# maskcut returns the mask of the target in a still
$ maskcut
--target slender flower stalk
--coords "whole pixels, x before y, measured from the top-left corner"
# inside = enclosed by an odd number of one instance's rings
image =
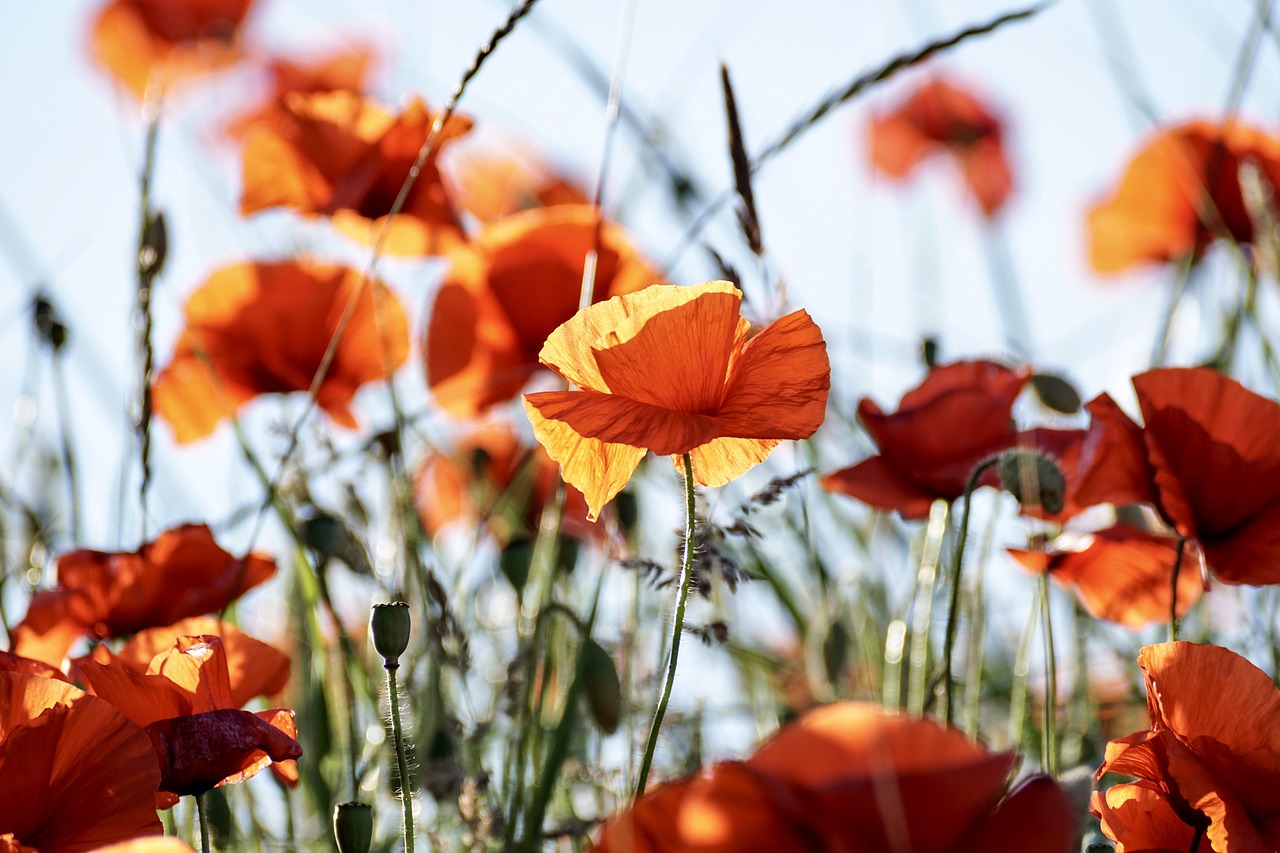
[[[1049,775],[1056,776],[1058,771],[1058,752],[1056,711],[1057,697],[1056,658],[1051,618],[1051,606],[1049,588],[1049,573],[1045,572],[1040,575],[1041,590],[1040,599],[1043,621],[1046,662],[1046,685],[1044,729],[1043,741],[1044,767]]]
[[[405,853],[414,853],[414,841],[411,786],[404,742],[396,677],[400,656],[407,648],[411,627],[409,607],[406,603],[398,601],[387,604],[380,604],[373,607],[371,619],[371,634],[375,648],[382,657],[387,675],[387,684],[390,712],[400,785],[400,796],[403,808],[403,828]]]
[[[196,794],[195,799],[200,832],[201,846],[202,853],[211,853],[210,832],[208,822],[208,817],[205,804],[204,794]]]
[[[137,256],[137,294],[135,317],[138,338],[136,342],[140,366],[138,411],[135,426],[138,435],[141,470],[139,496],[144,537],[146,533],[147,499],[151,478],[152,373],[154,366],[152,295],[155,280],[163,266],[166,241],[163,216],[153,209],[151,191],[160,116],[161,86],[154,79],[147,89],[143,112],[146,125],[143,166],[140,175],[140,220]]]

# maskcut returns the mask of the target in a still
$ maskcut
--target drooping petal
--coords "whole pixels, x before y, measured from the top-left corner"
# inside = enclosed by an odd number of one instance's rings
[[[928,517],[933,503],[937,498],[931,493],[910,482],[881,456],[872,456],[852,466],[826,475],[821,478],[821,485],[829,491],[849,495],[880,509],[896,511],[905,519],[912,520]]]
[[[720,487],[736,479],[767,458],[780,441],[775,439],[735,438],[724,437],[714,439],[689,451],[696,484],[708,487]],[[683,472],[683,463],[680,456],[674,456],[673,461],[678,471]]]
[[[1025,781],[1004,800],[990,817],[982,821],[951,853],[984,853],[996,849],[1035,851],[1039,853],[1072,853],[1078,849],[1079,819],[1074,806],[1056,782],[1048,776],[1035,776]]]
[[[1142,429],[1122,411],[1110,396],[1104,393],[1089,402],[1086,407],[1092,419],[1081,448],[1076,479],[1073,491],[1077,503],[1082,506],[1101,504],[1155,503],[1155,492]]]
[[[714,416],[694,414],[661,407],[625,397],[587,390],[533,393],[525,396],[526,408],[536,409],[543,423],[562,423],[575,434],[612,444],[624,444],[661,454],[684,454],[720,436],[720,423]],[[548,446],[549,455],[563,463]],[[542,439],[535,423],[535,435]]]
[[[233,709],[227,709],[157,721],[145,727],[159,758],[162,776],[161,789],[179,794],[201,794],[233,776],[238,781],[265,765],[264,756],[269,760],[297,759],[302,753],[301,747],[293,737],[251,712]]]

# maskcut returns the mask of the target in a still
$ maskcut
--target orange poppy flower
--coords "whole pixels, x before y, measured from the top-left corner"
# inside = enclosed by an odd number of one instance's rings
[[[1013,404],[1031,377],[1027,369],[1014,370],[989,361],[964,361],[933,368],[921,384],[904,395],[894,413],[885,413],[872,399],[864,398],[858,406],[859,418],[876,443],[881,454],[821,478],[823,487],[884,509],[896,510],[906,519],[925,518],[936,499],[954,500],[962,496],[970,473],[984,459],[1018,443],[1012,415]]]
[[[94,20],[89,46],[96,60],[127,89],[142,99],[149,84],[165,85],[183,78],[202,74],[240,59],[239,34],[254,0],[111,0]]]
[[[745,762],[721,762],[693,779],[662,785],[648,792],[627,812],[605,824],[595,853],[664,853],[668,851],[734,851],[740,853],[806,853],[817,850],[846,850],[873,853],[908,850],[918,853],[971,853],[999,849],[1065,853],[1076,848],[1076,817],[1064,793],[1047,777],[1033,778],[1009,794],[1005,788],[1018,757],[1013,753],[990,754],[959,732],[929,720],[890,713],[870,703],[844,702],[812,710],[783,728]]]
[[[352,91],[289,94],[276,104],[269,115],[248,130],[245,141],[241,209],[243,216],[272,207],[286,207],[307,215],[329,217],[336,228],[366,245],[373,245],[435,119],[420,99],[413,99],[398,117]],[[471,120],[455,116],[448,121],[386,237],[383,248],[387,254],[412,256],[442,253],[463,241],[461,225],[436,163],[440,147],[469,131]]]
[[[150,627],[166,625],[189,616],[217,611],[275,573],[274,560],[257,552],[238,559],[218,546],[206,525],[183,525],[164,532],[135,552],[113,553],[89,550],[74,551],[59,556],[57,568],[58,587],[35,595],[24,619],[13,631],[13,652],[58,666],[76,639],[86,635],[98,638],[125,636]]]
[[[824,419],[830,380],[829,361],[821,331],[804,310],[792,312],[750,338],[750,324],[739,316],[742,292],[726,281],[687,287],[657,285],[590,306],[551,332],[538,358],[580,390],[526,394],[523,400],[536,437],[561,468],[563,479],[583,492],[591,520],[624,487],[647,450],[664,455],[690,454],[695,482],[705,486],[722,486],[765,459],[780,440],[810,437]]]
[[[470,213],[482,222],[494,222],[528,209],[566,205],[584,205],[592,202],[586,192],[577,184],[526,153],[513,153],[506,155],[466,155],[455,157],[450,176],[456,188],[460,207]]]
[[[195,441],[212,433],[218,423],[260,394],[308,391],[351,300],[357,297],[317,397],[317,403],[338,425],[353,429],[358,425],[350,408],[358,389],[367,383],[388,379],[408,356],[408,320],[398,296],[379,282],[363,283],[362,273],[348,267],[305,260],[291,262],[235,264],[221,268],[188,298],[185,308],[186,326],[179,338],[172,360],[157,376],[154,386],[154,411],[169,423],[179,444]]]
[[[528,211],[486,226],[469,247],[453,253],[451,266],[436,295],[424,344],[428,383],[439,406],[459,418],[473,417],[493,405],[513,398],[539,369],[538,352],[551,332],[574,315],[580,304],[585,258],[595,244],[598,214],[592,206],[566,206]],[[600,249],[594,286],[594,302],[636,291],[662,279],[639,255],[629,238],[616,226],[605,221],[600,227]]]
[[[1051,577],[1064,587],[1073,588],[1086,610],[1094,617],[1116,622],[1132,629],[1140,629],[1154,622],[1168,621],[1170,615],[1171,575],[1176,558],[1176,541],[1168,536],[1160,536],[1123,524],[1078,537],[1060,537],[1051,550],[1008,549],[1017,561],[1032,573],[1049,572]],[[1199,559],[1193,543],[1188,543],[1178,577],[1178,612],[1181,616],[1199,599],[1204,589],[1198,568]]]
[[[1255,228],[1241,188],[1241,168],[1247,163],[1255,166],[1264,185],[1273,195],[1280,186],[1280,138],[1244,124],[1195,121],[1164,130],[1149,140],[1130,162],[1113,193],[1090,209],[1088,220],[1090,264],[1099,273],[1117,273],[1143,262],[1162,262],[1201,254],[1216,237],[1224,236],[1238,243],[1252,243]]]
[[[358,47],[332,54],[305,63],[279,57],[270,59],[266,66],[270,77],[270,92],[261,105],[245,111],[228,123],[227,132],[231,137],[240,138],[257,122],[270,119],[275,105],[289,95],[295,93],[307,94],[346,90],[358,93],[363,93],[375,58],[373,51],[367,47]]]
[[[24,673],[0,672],[0,852],[17,853],[80,851],[163,831],[154,809],[154,798],[160,777],[148,735],[108,703],[63,682]]]
[[[273,761],[296,759],[301,755],[292,712],[281,708],[258,712],[240,711],[231,688],[226,649],[220,637],[206,635],[179,637],[170,649],[155,656],[144,674],[105,652],[106,661],[81,658],[78,667],[92,692],[109,702],[149,733],[161,768],[160,791],[176,794],[199,794],[212,788],[250,778]]]
[[[1117,853],[1153,850],[1211,850],[1220,853],[1263,853],[1280,849],[1280,701],[1280,692],[1267,674],[1234,652],[1215,646],[1178,642],[1143,647],[1137,660],[1146,680],[1151,729],[1109,742],[1097,779],[1109,772],[1134,777],[1139,781],[1094,794],[1093,811],[1101,818],[1103,832],[1117,842]]]
[[[1003,144],[1004,126],[990,108],[972,93],[942,78],[933,78],[919,88],[894,111],[873,116],[870,127],[870,151],[873,166],[891,178],[902,179],[910,175],[922,161],[940,151],[954,158],[974,199],[988,218],[994,217],[1007,201],[1013,189],[1013,176]]]
[[[1082,457],[1087,474],[1082,480],[1081,493],[1088,503],[1151,501],[1175,531],[1200,545],[1209,566],[1222,581],[1238,584],[1280,583],[1280,405],[1207,368],[1165,368],[1143,373],[1132,380],[1145,425],[1139,429],[1105,395],[1089,405],[1095,416],[1093,451],[1087,445]],[[1101,448],[1110,450],[1104,459],[1096,456]]]

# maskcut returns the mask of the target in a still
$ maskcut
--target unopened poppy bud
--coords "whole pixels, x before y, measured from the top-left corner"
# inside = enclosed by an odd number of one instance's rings
[[[1056,374],[1038,373],[1031,377],[1031,384],[1037,396],[1046,407],[1063,414],[1075,414],[1082,408],[1083,402],[1079,393],[1067,379]]]
[[[370,805],[354,801],[335,805],[333,816],[333,829],[339,853],[366,853],[370,850],[373,825],[373,811]]]
[[[1023,507],[1041,507],[1050,514],[1056,514],[1062,511],[1065,505],[1066,479],[1056,462],[1038,451],[1017,449],[1005,452],[999,458],[997,469],[1002,487],[1015,496]]]
[[[528,579],[534,551],[533,543],[527,538],[523,537],[512,540],[504,547],[500,555],[499,562],[500,570],[510,583],[518,595],[522,594]]]
[[[402,601],[391,602],[372,606],[371,623],[371,634],[375,649],[384,658],[384,666],[390,669],[398,666],[400,656],[406,649],[409,641],[411,628],[410,610],[408,604]]]

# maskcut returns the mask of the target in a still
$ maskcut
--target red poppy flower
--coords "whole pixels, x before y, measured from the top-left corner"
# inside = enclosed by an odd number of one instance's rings
[[[538,358],[581,390],[526,394],[523,400],[537,439],[561,466],[563,479],[583,492],[593,521],[603,506],[624,487],[647,450],[666,455],[690,454],[696,483],[719,487],[765,459],[781,440],[810,437],[824,419],[830,380],[829,361],[821,331],[804,310],[792,312],[750,338],[750,324],[739,316],[742,293],[726,281],[688,287],[657,285],[587,307],[550,334]]]
[[[435,120],[421,100],[415,98],[398,117],[352,91],[285,95],[268,116],[248,130],[245,140],[241,213],[247,215],[271,207],[286,207],[307,215],[329,217],[336,228],[364,244],[373,246]],[[463,239],[461,225],[435,163],[441,146],[469,131],[471,120],[455,116],[447,122],[433,152],[424,165],[400,213],[394,218],[382,247],[387,254],[411,256],[440,253],[458,245]]]
[[[88,550],[75,551],[59,556],[57,569],[58,587],[34,596],[25,619],[13,631],[13,652],[59,666],[73,642],[82,635],[101,638],[125,636],[150,627],[166,625],[189,616],[217,611],[275,573],[274,560],[257,552],[238,559],[218,546],[206,525],[184,525],[164,532],[135,552],[114,553]]]
[[[580,305],[585,259],[595,244],[599,216],[592,206],[564,206],[530,211],[487,225],[468,248],[453,253],[451,266],[435,298],[424,346],[428,384],[440,406],[457,417],[472,417],[493,405],[513,398],[539,369],[538,353],[551,332],[574,315]],[[606,222],[599,227],[600,248],[595,277],[594,302],[643,289],[661,278],[639,255],[629,238],[616,225]]]
[[[1119,525],[1079,537],[1060,537],[1051,550],[1008,549],[1016,560],[1035,574],[1047,571],[1056,582],[1075,591],[1087,611],[1097,618],[1113,621],[1133,629],[1140,629],[1151,623],[1170,619],[1172,570],[1177,557],[1176,540],[1124,525]],[[1198,568],[1199,560],[1194,543],[1187,543],[1178,578],[1178,612],[1181,616],[1198,600],[1204,589]]]
[[[148,736],[114,707],[63,682],[24,673],[0,672],[0,851],[56,853],[91,850],[100,846],[162,831],[154,809],[154,798],[160,778]]]
[[[996,849],[1065,853],[1076,848],[1076,817],[1064,794],[1048,777],[1036,777],[1008,794],[1005,786],[1017,760],[1014,753],[990,754],[960,733],[933,722],[894,714],[868,703],[844,702],[810,711],[781,730],[745,762],[724,762],[692,779],[658,786],[605,826],[595,850],[599,853],[663,853],[667,851],[735,851],[741,853],[808,853],[815,850],[847,850],[871,853],[910,850],[919,853],[976,853]]]
[[[237,44],[241,28],[252,5],[252,0],[113,0],[101,10],[94,22],[91,37],[91,51],[98,62],[127,89],[142,99],[149,84],[166,85],[182,78],[204,73],[236,61],[241,55]]]
[[[876,169],[895,179],[906,178],[924,159],[944,151],[954,158],[973,197],[988,218],[995,216],[1007,201],[1013,189],[1012,173],[1003,144],[1004,126],[990,108],[972,93],[940,78],[933,78],[916,90],[907,101],[891,112],[873,116],[870,128],[871,160]]]
[[[1150,501],[1179,534],[1199,543],[1210,568],[1224,582],[1240,584],[1280,583],[1280,404],[1251,392],[1235,381],[1205,367],[1151,370],[1132,379],[1145,426],[1138,428],[1105,395],[1089,404],[1096,417],[1091,431],[1097,433],[1083,452],[1081,499],[1088,503]]]
[[[962,496],[970,473],[983,460],[1018,443],[1011,409],[1030,377],[1028,369],[1013,370],[989,361],[966,361],[933,368],[921,384],[903,396],[895,413],[886,413],[868,397],[859,403],[858,416],[880,450],[880,454],[821,478],[825,489],[846,494],[883,509],[897,510],[905,519],[925,518],[936,499],[954,500]]]
[[[350,302],[356,299],[317,397],[317,403],[338,425],[352,429],[358,425],[350,408],[358,389],[364,384],[387,379],[406,360],[409,348],[407,316],[397,296],[380,282],[365,283],[358,270],[301,259],[293,262],[232,264],[217,271],[189,297],[185,307],[186,327],[178,340],[172,360],[157,376],[154,387],[155,412],[171,425],[178,443],[187,443],[208,436],[221,420],[232,417],[239,408],[260,394],[308,391]]]
[[[1127,166],[1114,193],[1091,208],[1088,218],[1090,264],[1099,273],[1116,273],[1143,262],[1162,262],[1201,254],[1215,238],[1224,236],[1238,243],[1252,243],[1255,229],[1242,189],[1241,170],[1247,163],[1256,168],[1266,190],[1274,195],[1280,186],[1280,138],[1243,124],[1196,121],[1163,130],[1148,141]]]
[[[577,184],[526,153],[514,151],[505,155],[482,155],[468,154],[454,157],[450,176],[456,188],[460,207],[470,213],[482,222],[494,222],[528,209],[569,205],[585,205],[591,202],[585,191]]]
[[[227,132],[236,139],[242,137],[254,123],[271,118],[273,107],[287,96],[294,93],[309,94],[344,90],[359,93],[363,93],[375,58],[373,51],[367,47],[358,47],[304,62],[279,57],[273,58],[266,64],[270,78],[270,92],[261,105],[247,110],[228,123]]]
[[[1109,772],[1134,777],[1139,781],[1094,794],[1093,811],[1101,818],[1103,832],[1117,842],[1117,853],[1156,850],[1191,850],[1221,853],[1266,853],[1280,848],[1280,693],[1268,675],[1240,656],[1220,647],[1179,642],[1148,646],[1141,650],[1138,661],[1146,680],[1151,729],[1109,742],[1097,779]]]
[[[108,661],[81,659],[78,666],[91,691],[114,705],[149,734],[163,774],[159,790],[176,794],[199,794],[214,787],[247,779],[274,761],[297,759],[301,754],[291,711],[279,709],[257,712],[240,711],[232,691],[225,645],[219,637],[207,635],[179,638],[169,650],[155,656],[144,674],[133,667],[109,657]]]

